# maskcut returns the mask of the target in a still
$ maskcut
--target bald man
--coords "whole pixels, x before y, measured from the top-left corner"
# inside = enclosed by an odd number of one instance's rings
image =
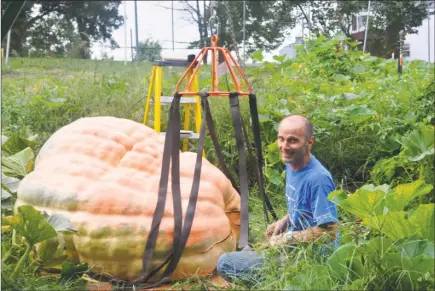
[[[281,120],[278,131],[278,146],[282,160],[285,165],[286,176],[285,191],[288,213],[280,220],[268,226],[265,235],[268,239],[268,245],[272,246],[283,245],[296,245],[300,243],[307,243],[320,241],[334,248],[338,247],[339,233],[336,205],[327,199],[329,193],[335,190],[335,186],[331,174],[310,152],[314,142],[313,127],[308,118],[298,115],[290,115]],[[259,273],[254,271],[260,269],[264,261],[263,255],[252,251],[242,251],[222,255],[219,259],[217,267],[218,274],[230,282],[234,279],[240,279],[249,284]]]

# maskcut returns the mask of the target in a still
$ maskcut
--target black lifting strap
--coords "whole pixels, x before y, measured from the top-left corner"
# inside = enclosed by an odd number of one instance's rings
[[[262,184],[260,181],[260,173],[261,169],[259,169],[259,165],[258,161],[254,159],[254,155],[253,155],[251,146],[250,145],[250,141],[249,136],[243,121],[243,118],[241,118],[243,134],[244,134],[244,138],[247,145],[249,160],[253,162],[254,164],[255,171],[257,176],[257,180],[259,181],[260,191],[262,201],[264,218],[266,223],[268,224],[270,223],[265,200],[265,195],[263,190],[262,192]]]
[[[220,166],[222,171],[230,181],[234,189],[240,194],[240,190],[237,184],[232,176],[229,171],[228,167],[227,167],[220,147],[216,134],[213,120],[211,114],[211,109],[210,109],[208,100],[206,98],[206,103],[205,105],[207,109],[204,113],[206,116],[207,125],[211,139],[212,139],[216,152],[217,158],[218,156]]]
[[[255,94],[251,93],[249,96],[249,100],[250,112],[252,120],[252,124],[254,137],[254,142],[256,150],[257,156],[257,161],[258,165],[256,166],[257,172],[257,177],[259,184],[260,194],[265,204],[270,212],[274,220],[278,220],[278,216],[276,214],[268,197],[265,192],[264,180],[263,171],[263,160],[261,140],[260,131],[260,126],[258,114],[257,101]],[[266,219],[269,224],[269,220],[267,214],[267,213],[265,213]]]
[[[177,266],[182,254],[189,236],[193,221],[199,189],[202,161],[202,153],[204,146],[206,120],[206,114],[204,114],[201,126],[199,143],[192,187],[188,205],[183,226],[180,184],[179,161],[180,137],[180,109],[179,107],[181,95],[176,92],[170,108],[170,113],[164,148],[158,200],[153,217],[152,225],[149,233],[143,257],[143,270],[141,275],[131,283],[145,283],[167,264],[167,268],[163,273],[160,280],[154,283],[144,285],[140,284],[140,288],[146,289],[151,288],[170,282],[169,278]],[[160,265],[151,271],[149,269],[154,251],[159,231],[159,227],[163,216],[166,200],[170,162],[172,156],[172,169],[171,173],[174,214],[174,238],[172,251],[168,258]],[[208,93],[200,93],[203,109],[207,113],[207,107],[206,105]]]
[[[234,127],[234,131],[236,142],[237,147],[239,151],[239,169],[240,185],[241,207],[241,228],[239,242],[239,248],[243,248],[248,245],[249,225],[248,198],[248,181],[246,164],[246,160],[243,136],[242,133],[242,129],[240,109],[239,105],[238,92],[231,92],[229,95],[229,99],[231,110],[233,123]]]

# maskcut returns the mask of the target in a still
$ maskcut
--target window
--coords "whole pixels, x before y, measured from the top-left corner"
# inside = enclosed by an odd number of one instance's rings
[[[352,17],[352,31],[354,32],[358,32],[364,30],[365,27],[364,18],[362,15],[355,15],[353,16]]]

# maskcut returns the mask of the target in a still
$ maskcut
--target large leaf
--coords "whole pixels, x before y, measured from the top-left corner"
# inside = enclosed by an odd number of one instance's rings
[[[407,213],[403,211],[390,212],[384,215],[380,215],[372,217],[368,217],[364,218],[363,223],[364,224],[380,231],[392,239],[400,239],[415,236],[432,241],[434,241],[435,224],[434,223],[434,204],[421,204],[412,214],[408,219],[405,218]]]
[[[4,209],[12,210],[12,195],[6,190],[2,188],[1,189],[1,208]]]
[[[36,142],[37,135],[36,135],[29,137],[22,137],[19,132],[16,132],[8,138],[6,142],[2,145],[2,151],[3,151],[11,155],[19,152],[27,148],[28,147],[32,148],[35,146]]]
[[[389,183],[394,176],[396,172],[396,169],[399,165],[400,161],[398,161],[396,157],[391,157],[393,158],[382,159],[377,162],[373,167],[370,173],[370,175],[372,179],[375,183],[385,183],[385,182]]]
[[[413,182],[406,184],[401,184],[396,187],[395,191],[391,192],[386,199],[387,201],[387,207],[392,211],[399,211],[404,209],[408,204],[412,200],[417,197],[427,194],[431,192],[434,186],[427,184],[425,184],[423,180],[417,180]]]
[[[376,188],[376,190],[364,188],[360,188],[353,194],[348,196],[348,198],[337,202],[337,206],[338,205],[345,210],[350,212],[355,215],[359,217],[365,217],[380,214],[382,214],[384,210],[385,200],[386,193],[380,188]]]
[[[434,243],[430,241],[422,239],[420,239],[417,237],[411,237],[403,241],[398,245],[398,249],[402,250],[401,251],[403,256],[411,258],[416,256],[423,255],[430,258],[435,258],[434,249]]]
[[[328,196],[328,199],[333,202],[337,204],[338,205],[342,204],[340,203],[342,202],[348,198],[348,196],[345,191],[341,190],[334,190],[336,191],[332,191]]]
[[[396,251],[396,248],[392,240],[387,237],[383,236],[377,236],[361,246],[359,252],[367,257],[371,257],[372,260],[377,261],[382,261],[385,254],[387,253]]]
[[[1,179],[2,179],[1,184],[1,208],[5,209],[12,210],[12,194],[16,194],[20,180],[15,178],[6,176],[2,171],[1,176],[2,174]]]
[[[267,147],[267,153],[265,157],[270,164],[273,165],[281,161],[281,158],[277,143],[278,142],[276,142],[269,144]]]
[[[42,213],[38,211],[29,205],[23,205],[18,207],[18,212],[15,216],[9,217],[4,217],[1,222],[5,225],[10,225],[20,234],[26,238],[27,242],[31,245],[35,244],[50,238],[58,236],[55,230],[46,220]]]
[[[390,212],[384,215],[380,215],[368,217],[365,217],[362,223],[375,229],[383,233],[393,240],[404,238],[411,236],[414,232],[407,220],[405,218],[406,213],[403,211],[397,211],[395,212]]]
[[[435,207],[433,203],[429,204],[420,204],[418,208],[412,214],[408,219],[412,226],[416,228],[416,232],[419,237],[434,242],[435,240],[435,224],[434,217]]]
[[[327,264],[330,268],[330,270],[334,277],[344,282],[349,282],[363,275],[363,268],[360,257],[357,251],[357,246],[353,243],[348,243],[339,247],[327,260]]]
[[[44,211],[42,213],[46,219],[49,224],[58,232],[78,232],[78,231],[71,222],[68,217],[65,216],[61,214],[55,213],[51,215],[50,215]]]
[[[264,50],[260,49],[256,51],[251,54],[250,56],[254,62],[255,61],[262,62],[263,60],[263,51]]]
[[[407,136],[402,138],[401,141],[405,148],[405,153],[410,161],[418,161],[429,155],[434,155],[434,126],[427,126],[421,127],[413,131]]]
[[[267,167],[265,171],[265,175],[266,177],[269,181],[271,183],[278,186],[281,185],[282,181],[280,173],[275,169]]]
[[[89,268],[87,263],[83,263],[76,265],[70,262],[65,262],[62,264],[61,275],[61,280],[68,280],[81,277]]]
[[[2,172],[6,175],[12,177],[22,178],[28,174],[32,170],[34,161],[34,155],[33,150],[29,147],[26,148],[18,153],[8,157],[3,157],[1,162],[2,166]]]
[[[395,271],[396,274],[400,273],[401,270],[406,271],[407,275],[403,278],[409,277],[411,282],[416,281],[426,273],[428,272],[434,274],[434,258],[426,255],[428,254],[423,253],[412,257],[404,256],[403,253],[392,253],[390,254],[386,254],[384,258],[386,267],[390,269]],[[403,283],[407,283],[406,281]]]
[[[11,193],[15,193],[17,192],[20,181],[19,179],[12,177],[10,177],[6,176],[2,171],[1,176],[1,180],[2,188],[6,190]]]

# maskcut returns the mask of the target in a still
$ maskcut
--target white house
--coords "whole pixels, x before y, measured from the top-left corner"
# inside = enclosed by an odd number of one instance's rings
[[[434,35],[435,31],[435,16],[434,14],[435,2],[429,2],[429,17],[423,21],[422,25],[417,28],[418,33],[405,35],[403,47],[403,58],[409,60],[421,60],[434,62],[435,58],[435,39]],[[363,11],[352,17],[352,23],[351,34],[360,34],[364,35],[366,25],[367,11]],[[303,44],[303,37],[297,36],[295,41],[282,47],[279,51],[279,55],[285,55],[289,58],[294,58],[296,54],[295,46]],[[299,25],[291,32],[300,35],[301,26]],[[302,35],[305,35],[303,27],[302,28]]]
[[[415,34],[410,34],[405,36],[404,45],[404,58],[411,60],[420,60],[429,61],[433,63],[435,60],[435,39],[434,35],[435,31],[435,17],[434,13],[435,9],[435,2],[430,2],[429,11],[429,18],[423,21],[422,25],[418,28],[418,32]]]
[[[434,14],[435,2],[428,2],[429,17],[423,21],[422,25],[417,28],[417,34],[408,34],[404,36],[403,51],[403,58],[407,60],[421,60],[434,62],[434,45],[435,19]],[[367,11],[359,13],[353,17],[351,34],[360,34],[365,32],[367,15]]]

